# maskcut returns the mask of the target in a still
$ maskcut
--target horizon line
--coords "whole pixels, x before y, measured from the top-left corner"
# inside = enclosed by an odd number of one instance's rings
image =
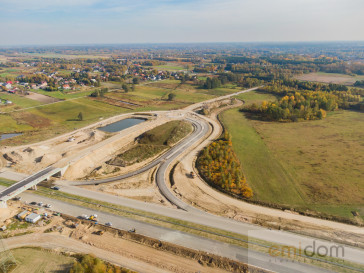
[[[138,45],[182,45],[217,44],[315,44],[350,43],[364,43],[364,40],[320,40],[300,41],[296,41],[288,40],[286,41],[255,41],[233,42],[141,42],[119,43],[76,43],[54,44],[21,44],[1,45],[0,43],[0,48],[28,47],[46,47],[75,46],[105,46]]]

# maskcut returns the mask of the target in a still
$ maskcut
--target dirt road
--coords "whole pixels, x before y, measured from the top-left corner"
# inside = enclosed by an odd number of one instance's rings
[[[95,240],[87,240],[85,237],[86,243],[62,235],[54,234],[46,234],[37,233],[20,236],[12,237],[4,240],[4,242],[9,249],[30,246],[40,247],[50,249],[54,249],[79,253],[92,254],[106,261],[138,272],[155,273],[162,273],[173,272],[177,273],[192,272],[204,272],[221,273],[226,271],[219,269],[207,268],[194,261],[150,248],[142,245],[125,240],[119,239],[112,237],[107,238],[103,237],[98,237],[104,241],[104,245],[107,250],[100,248],[101,244]],[[112,245],[112,240],[120,242]],[[118,249],[115,251],[115,246]]]

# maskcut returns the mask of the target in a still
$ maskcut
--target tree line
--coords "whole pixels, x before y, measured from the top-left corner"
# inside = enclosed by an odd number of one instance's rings
[[[260,104],[262,105],[253,104],[243,108],[239,111],[253,113],[258,115],[261,119],[273,121],[290,121],[311,120],[322,119],[326,117],[326,112],[336,110],[340,108],[342,109],[346,109],[356,105],[356,104],[360,103],[361,99],[360,95],[354,95],[347,91],[348,92],[340,91],[329,92],[325,91],[296,91],[294,92],[287,92],[281,99],[276,102],[269,102],[265,101]]]
[[[213,77],[207,77],[205,81],[200,82],[200,88],[207,89],[213,89],[218,88],[225,85],[229,83],[233,83],[241,87],[251,87],[256,86],[262,83],[263,83],[263,81],[255,78],[247,77],[242,76],[244,75],[233,73],[222,73],[217,76]]]
[[[201,175],[210,183],[211,183],[217,187],[229,192],[239,195],[245,198],[251,198],[253,195],[253,191],[249,186],[243,174],[240,162],[233,150],[231,139],[230,135],[226,131],[223,138],[212,143],[201,152],[197,160],[197,166]]]
[[[69,271],[69,273],[132,273],[132,271],[117,266],[103,261],[102,260],[91,255],[80,255],[80,257],[78,257],[77,261],[75,261],[72,267]]]

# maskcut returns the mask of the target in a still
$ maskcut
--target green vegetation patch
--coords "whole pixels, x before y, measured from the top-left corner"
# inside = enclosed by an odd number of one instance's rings
[[[195,103],[214,98],[215,97],[230,94],[238,91],[235,85],[227,85],[220,88],[212,89],[209,90],[200,88],[191,83],[187,83],[181,84],[180,81],[170,80],[165,80],[148,84],[135,86],[135,90],[127,93],[123,92],[109,92],[104,96],[114,99],[120,99],[132,102],[146,104],[161,105],[162,108],[164,103],[165,104],[172,104],[177,103],[181,105],[188,105],[192,103]],[[172,101],[168,101],[168,95],[172,93],[176,96]],[[162,102],[162,104],[157,104]]]
[[[0,114],[0,134],[7,133],[11,133],[28,131],[33,129],[33,127],[27,124],[22,123],[18,123],[18,121],[10,115],[8,114]]]
[[[140,138],[139,143],[144,144],[161,145],[165,145],[170,146],[174,144],[183,138],[193,130],[191,124],[185,121],[171,121],[142,134]]]
[[[153,66],[153,68],[158,69],[156,70],[173,71],[186,70],[186,68],[181,65],[177,63],[166,63],[168,64],[164,65]]]
[[[91,100],[90,98],[80,98],[78,99],[63,101],[58,103],[46,105],[22,111],[11,113],[11,118],[0,119],[0,131],[5,127],[4,132],[24,132],[24,134],[15,138],[2,141],[2,145],[18,145],[26,143],[30,143],[50,138],[60,134],[68,132],[72,130],[77,129],[98,121],[98,120],[119,114],[128,112],[129,110],[111,105],[98,101]],[[78,117],[79,113],[82,113],[83,119],[80,121]]]
[[[33,248],[20,248],[12,250],[12,254],[17,262],[17,267],[11,273],[22,273],[27,272],[27,273],[50,272],[69,272],[70,269],[75,260],[75,258],[57,253],[49,250],[31,247]]]
[[[363,211],[364,205],[362,197],[364,195],[363,174],[361,164],[364,160],[364,117],[362,113],[351,111],[336,111],[329,113],[325,120],[320,120],[297,123],[283,123],[267,122],[249,119],[237,109],[231,109],[221,115],[224,124],[232,136],[233,147],[242,164],[245,175],[254,192],[254,199],[270,204],[285,205],[304,211],[308,210],[317,215],[324,214],[345,218],[360,222],[364,215]],[[270,95],[260,94],[256,92],[252,92],[238,96],[248,104],[253,101],[257,102],[274,98]],[[358,212],[359,216],[354,216],[353,212]]]
[[[141,162],[158,154],[169,148],[176,143],[188,135],[192,130],[191,124],[185,121],[171,121],[155,128],[141,135],[138,140],[138,144],[133,147],[125,152],[118,155],[107,163],[111,165],[124,166],[131,165],[135,163]]]
[[[82,91],[63,92],[61,91],[47,91],[40,89],[36,89],[38,90],[30,90],[33,92],[41,94],[55,98],[63,100],[70,99],[85,97],[90,95],[93,91],[94,90]]]
[[[245,198],[250,198],[253,196],[253,192],[246,182],[246,180],[242,172],[240,162],[233,150],[230,136],[225,130],[224,138],[213,142],[201,152],[197,160],[197,164],[200,174],[211,184],[218,188],[230,193],[236,194]]]
[[[138,144],[132,148],[121,154],[120,154],[108,162],[108,164],[122,167],[130,165],[141,162],[158,154],[162,152],[167,149],[167,147],[163,145],[146,145]]]
[[[72,267],[69,272],[72,273],[94,273],[98,272],[117,273],[130,273],[134,272],[109,263],[105,262],[98,258],[94,256],[86,254],[87,255],[76,255],[77,259],[74,263]]]
[[[0,107],[0,112],[10,112],[16,110],[20,110],[18,109],[33,107],[38,106],[43,104],[43,103],[14,94],[4,93],[5,92],[0,92],[0,99],[4,100],[8,100],[12,102],[13,104],[5,107],[3,106]]]

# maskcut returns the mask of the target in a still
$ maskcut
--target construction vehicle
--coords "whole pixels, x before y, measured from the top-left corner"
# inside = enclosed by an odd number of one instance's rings
[[[98,231],[96,231],[95,234],[98,235],[103,235],[104,233],[104,231],[100,230]]]

